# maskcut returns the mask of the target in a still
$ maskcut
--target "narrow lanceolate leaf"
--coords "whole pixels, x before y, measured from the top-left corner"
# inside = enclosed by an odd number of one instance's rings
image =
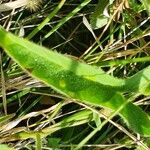
[[[123,97],[122,93],[125,92],[130,92],[128,91],[150,94],[150,89],[149,91],[150,83],[150,67],[148,67],[142,71],[130,78],[125,80],[115,78],[106,74],[102,70],[76,61],[57,53],[32,43],[24,39],[19,38],[7,32],[0,26],[0,45],[7,53],[11,57],[26,71],[34,77],[42,81],[54,89],[63,94],[67,96],[78,100],[79,101],[97,106],[107,107],[115,111],[120,110],[119,115],[124,119],[127,124],[134,132],[139,133],[145,136],[150,136],[150,119],[148,115],[137,106],[128,101]]]

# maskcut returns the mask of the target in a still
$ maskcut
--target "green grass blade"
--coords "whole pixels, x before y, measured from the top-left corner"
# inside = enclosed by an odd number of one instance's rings
[[[150,77],[148,76],[150,71],[146,67],[146,72],[142,71],[129,79],[128,80],[118,79],[108,75],[100,69],[84,64],[66,57],[62,55],[39,46],[28,41],[17,37],[7,32],[0,26],[0,45],[20,66],[34,77],[42,81],[54,89],[63,94],[67,96],[72,98],[77,99],[82,102],[90,104],[97,106],[107,107],[112,109],[116,111],[122,107],[119,114],[125,121],[133,131],[141,134],[146,136],[150,136],[150,120],[148,115],[138,107],[127,101],[121,94],[120,89],[125,88],[123,91],[128,90],[127,88],[138,91],[140,85],[146,84],[146,91],[150,91],[149,89]],[[132,82],[136,87],[130,87]],[[144,77],[148,77],[145,79]]]
[[[53,10],[43,22],[36,28],[27,36],[27,39],[31,39],[33,37],[47,24],[56,14],[62,7],[64,4],[66,0],[61,0],[57,7]]]
[[[143,62],[150,62],[150,56],[145,56],[147,57],[134,58],[132,59],[118,60],[104,61],[105,62],[101,61],[103,62],[99,62],[95,65],[100,66],[110,66],[121,65],[125,65],[130,63]]]
[[[65,23],[69,20],[78,12],[92,0],[85,0],[79,5],[71,12],[65,17],[62,19],[61,20],[56,26],[52,28],[53,29],[49,31],[41,40],[42,41],[44,41],[46,39],[56,31]]]
[[[39,134],[40,138],[46,137],[47,136],[59,130],[64,128],[71,127],[83,124],[88,122],[92,120],[92,111],[88,110],[82,110],[80,111],[75,113],[67,117],[61,121],[55,124],[45,128],[39,131],[23,131],[16,133],[5,139],[4,137],[4,139],[0,139],[0,141],[1,143],[5,141],[19,140],[22,139],[28,139],[30,138],[37,139],[37,134]]]

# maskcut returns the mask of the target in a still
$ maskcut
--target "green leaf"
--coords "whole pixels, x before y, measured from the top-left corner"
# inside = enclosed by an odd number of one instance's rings
[[[4,145],[0,144],[0,150],[14,150],[16,149],[11,148],[6,145]]]
[[[106,107],[118,112],[120,116],[124,119],[127,124],[134,132],[139,133],[145,136],[150,136],[150,119],[148,115],[137,106],[126,100],[122,93],[131,91],[134,92],[144,92],[142,88],[146,86],[146,92],[149,92],[150,90],[148,90],[150,82],[150,67],[145,68],[144,70],[125,80],[123,79],[117,79],[112,76],[108,75],[100,69],[71,59],[64,56],[55,52],[49,50],[45,48],[32,43],[24,39],[19,38],[7,32],[0,26],[0,45],[7,53],[11,57],[26,71],[34,77],[42,81],[57,91],[71,98],[76,99],[81,102],[97,106]]]
[[[96,125],[96,127],[100,126],[101,125],[101,121],[100,117],[97,113],[93,112],[93,119]]]
[[[62,140],[58,138],[48,138],[48,146],[53,149],[58,148],[59,148],[59,142]]]
[[[91,25],[93,29],[97,29],[102,27],[106,25],[108,23],[108,19],[110,19],[103,14],[104,10],[109,3],[109,1],[107,0],[99,0],[98,4],[96,6],[94,13],[91,15],[90,20]]]
[[[141,0],[141,1],[143,4],[149,15],[150,17],[150,0]]]

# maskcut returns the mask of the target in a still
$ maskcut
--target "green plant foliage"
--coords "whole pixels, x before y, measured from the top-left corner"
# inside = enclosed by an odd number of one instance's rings
[[[11,148],[6,145],[4,145],[0,144],[0,149],[3,150],[16,150],[12,148]]]
[[[48,138],[48,146],[54,149],[59,148],[59,143],[61,140],[62,139],[54,138]]]
[[[138,107],[124,97],[123,94],[125,92],[132,92],[146,94],[150,94],[150,89],[149,91],[150,83],[150,67],[148,67],[131,77],[127,79],[117,79],[112,76],[108,75],[100,69],[79,62],[71,59],[55,52],[49,50],[45,48],[32,43],[24,39],[19,38],[10,33],[6,32],[1,26],[0,28],[0,45],[7,53],[11,57],[26,71],[34,77],[42,81],[57,91],[67,96],[78,100],[78,101],[90,104],[97,106],[107,107],[119,113],[119,114],[124,120],[131,129],[135,132],[145,136],[150,136],[150,119],[148,115]]]
[[[150,0],[141,0],[141,1],[143,4],[149,15],[150,17]]]
[[[97,29],[102,27],[106,25],[108,22],[108,20],[109,18],[105,16],[103,12],[104,12],[104,10],[109,3],[109,1],[107,0],[99,0],[94,12],[91,16],[90,18],[90,22],[93,29]]]

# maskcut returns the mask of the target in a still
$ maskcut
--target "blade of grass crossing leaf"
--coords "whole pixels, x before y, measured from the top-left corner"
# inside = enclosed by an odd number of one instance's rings
[[[87,136],[85,136],[87,137],[83,139],[74,150],[78,150],[79,149],[91,139],[104,125],[116,115],[117,115],[118,112],[122,110],[120,109],[124,109],[122,108],[126,105],[125,104],[123,105],[117,110],[114,111],[116,112],[112,112],[110,116],[106,118],[108,119],[105,120],[97,127]],[[148,150],[148,147],[142,142],[137,143],[144,148],[146,150]],[[130,106],[130,103],[129,104]]]

